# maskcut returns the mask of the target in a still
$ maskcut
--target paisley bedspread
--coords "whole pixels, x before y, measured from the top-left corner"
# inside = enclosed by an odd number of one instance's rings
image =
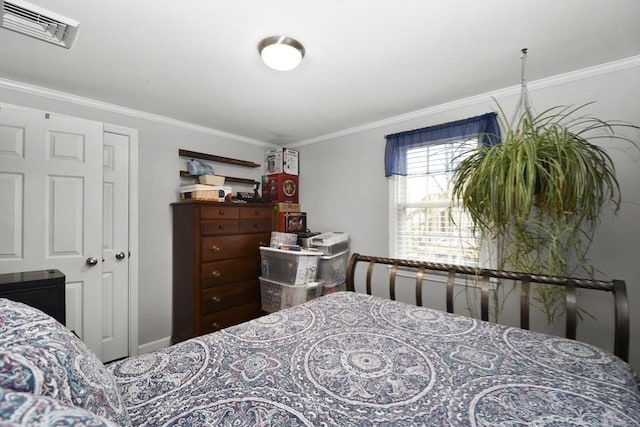
[[[113,373],[133,425],[202,426],[224,425],[245,426],[365,426],[369,425],[506,426],[534,425],[573,426],[640,426],[640,395],[636,378],[628,365],[614,356],[588,344],[489,323],[361,294],[339,292],[211,334],[192,339],[162,350],[110,364],[107,369]]]

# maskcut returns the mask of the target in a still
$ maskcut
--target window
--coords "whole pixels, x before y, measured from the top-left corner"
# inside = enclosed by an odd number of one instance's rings
[[[476,239],[472,234],[467,216],[459,209],[451,208],[451,179],[457,165],[467,151],[477,145],[477,140],[463,141],[410,149],[406,152],[407,176],[395,176],[391,185],[394,196],[392,202],[395,220],[392,224],[395,234],[392,251],[394,257],[427,261],[474,266],[478,265],[480,254],[480,248]]]
[[[496,144],[499,136],[495,113],[431,127],[387,136],[385,159],[386,174],[390,179],[390,253],[392,257],[443,263],[479,266],[486,257],[486,252],[472,232],[471,223],[466,214],[451,201],[452,177],[459,163],[471,149],[480,144]]]

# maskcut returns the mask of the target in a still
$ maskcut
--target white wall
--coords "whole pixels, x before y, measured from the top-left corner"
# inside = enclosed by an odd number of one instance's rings
[[[167,344],[171,333],[171,273],[172,221],[170,203],[178,201],[179,170],[186,170],[186,159],[178,157],[179,148],[256,162],[262,164],[265,147],[168,125],[68,103],[6,89],[0,89],[0,102],[100,121],[107,123],[138,129],[139,133],[139,254],[132,254],[139,257],[139,343],[141,348],[151,350],[160,345]],[[211,163],[217,174],[260,180],[262,168],[249,168],[215,163]],[[248,191],[246,187],[237,186],[237,190]]]
[[[302,209],[308,213],[308,223],[312,231],[343,231],[351,234],[352,252],[378,256],[388,256],[389,235],[388,230],[388,185],[384,173],[384,159],[385,135],[465,118],[496,110],[490,94],[426,110],[405,121],[390,120],[380,126],[373,124],[338,137],[296,147],[300,152],[300,200]],[[607,146],[615,146],[608,151],[615,163],[623,197],[623,205],[617,217],[606,209],[590,254],[593,263],[602,273],[602,278],[617,278],[627,281],[631,313],[631,364],[640,372],[640,260],[638,256],[640,245],[640,151],[631,149],[628,145],[605,142]],[[605,120],[623,120],[640,125],[640,70],[640,62],[637,58],[621,66],[610,66],[587,70],[528,84],[534,109],[539,112],[556,105],[581,104],[592,101],[597,102],[584,111]],[[607,345],[611,338],[608,319],[603,319],[597,323],[587,321],[579,330],[579,338],[598,344]],[[494,94],[506,112],[512,112],[519,95],[517,88],[507,88]],[[597,315],[603,310],[597,306],[598,298],[591,298],[588,310]],[[640,135],[635,132],[635,137],[640,143]]]
[[[170,203],[177,200],[178,170],[185,169],[185,160],[177,156],[178,147],[262,163],[265,147],[241,142],[218,136],[167,125],[8,89],[0,88],[0,102],[28,107],[139,129],[140,220],[139,289],[139,344],[152,349],[156,342],[165,344],[171,332],[171,222]],[[315,231],[346,231],[352,236],[352,252],[384,256],[388,254],[388,185],[384,173],[384,135],[464,118],[494,110],[495,106],[488,95],[433,108],[403,121],[393,119],[382,125],[374,124],[355,132],[345,132],[343,136],[297,147],[300,151],[300,200],[303,210],[308,212],[308,226]],[[632,317],[631,363],[640,372],[640,310],[640,290],[637,279],[640,275],[640,261],[637,254],[640,243],[640,171],[638,152],[621,148],[609,151],[615,161],[624,201],[621,211],[615,218],[607,211],[591,253],[594,263],[607,278],[619,278],[627,281]],[[539,111],[556,104],[579,104],[595,100],[589,111],[600,118],[626,120],[640,124],[640,64],[636,60],[633,67],[606,72],[589,72],[568,78],[563,77],[529,85],[534,107]],[[259,179],[262,170],[220,165],[216,170],[219,174]],[[502,106],[509,112],[517,99],[517,90],[506,90],[496,94]],[[610,337],[596,334],[594,326],[581,329],[579,337],[597,343]]]

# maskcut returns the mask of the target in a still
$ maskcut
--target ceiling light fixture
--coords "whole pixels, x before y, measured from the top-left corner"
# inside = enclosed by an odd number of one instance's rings
[[[272,36],[262,39],[257,47],[264,63],[272,69],[280,71],[288,71],[297,67],[301,61],[305,54],[305,48],[300,42],[292,38],[284,36]]]

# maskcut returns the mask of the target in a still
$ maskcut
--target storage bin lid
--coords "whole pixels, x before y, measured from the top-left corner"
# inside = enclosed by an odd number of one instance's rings
[[[297,256],[307,255],[312,256],[322,256],[323,252],[315,250],[306,249],[296,250],[284,249],[280,249],[268,247],[260,247],[261,253],[282,254]]]
[[[349,241],[349,236],[347,233],[337,232],[327,232],[311,237],[310,242],[314,245],[320,245],[327,246]]]
[[[346,251],[339,252],[335,254],[331,255],[325,255],[321,256],[321,260],[330,260],[339,257],[345,256],[349,251],[348,250],[344,250]]]
[[[323,280],[311,282],[295,285],[281,282],[273,280],[260,276],[259,279],[261,283],[271,284],[272,285],[276,285],[288,288],[310,288],[308,289],[314,288],[318,286],[322,286],[325,282]]]

